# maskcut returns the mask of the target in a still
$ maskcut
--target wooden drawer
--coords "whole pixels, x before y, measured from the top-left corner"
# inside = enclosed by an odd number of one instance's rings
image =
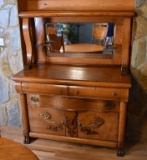
[[[120,99],[121,95],[121,91],[120,89],[112,88],[108,88],[92,87],[82,87],[74,86],[70,86],[69,92],[70,96],[82,97],[95,98],[113,99]]]
[[[29,123],[30,127],[30,131],[33,132],[40,133],[44,133],[56,135],[64,135],[65,137],[65,123],[64,125],[65,118],[64,113],[63,111],[54,109],[49,107],[45,107],[31,106],[29,104],[28,109]]]
[[[31,94],[27,94],[27,101],[29,105],[43,106],[55,108],[68,111],[72,111],[87,110],[95,110],[108,111],[112,111],[119,112],[119,108],[120,102],[115,100],[105,100],[93,99],[75,98],[67,97],[53,96],[45,95]]]
[[[87,111],[85,112],[79,112],[78,115],[78,136],[79,138],[90,139],[96,139],[103,140],[108,141],[106,140],[113,141],[117,141],[118,133],[118,126],[119,114],[114,112],[99,112]]]
[[[62,95],[67,95],[67,86],[63,85],[57,85],[47,84],[33,83],[29,83],[23,82],[22,85],[22,91],[25,92],[30,92],[45,93],[49,94]]]
[[[73,98],[69,98],[61,97],[63,98],[55,97],[54,100],[54,107],[56,107],[56,108],[68,111],[83,111],[90,110],[97,111],[95,110],[100,111],[110,111],[119,112],[119,108],[120,102],[118,101],[105,100],[93,99],[86,99],[82,98],[84,99]]]

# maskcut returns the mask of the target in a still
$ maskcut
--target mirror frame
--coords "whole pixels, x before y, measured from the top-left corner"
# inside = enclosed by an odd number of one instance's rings
[[[35,18],[35,22],[36,40],[36,44],[45,43],[45,31],[44,27],[46,23],[58,23],[56,22],[63,23],[74,23],[78,22],[85,23],[106,23],[110,22],[111,23],[115,23],[115,28],[114,47],[114,51],[112,55],[104,54],[100,54],[96,57],[98,58],[93,57],[81,56],[68,56],[62,55],[59,53],[53,55],[55,56],[49,56],[51,57],[46,56],[44,57],[45,61],[46,61],[50,63],[59,63],[85,64],[95,65],[98,64],[105,64],[112,65],[116,64],[117,65],[121,64],[122,51],[123,41],[123,33],[122,35],[123,22],[124,18],[122,17],[94,17],[96,16],[88,17],[83,16],[85,17],[59,17],[39,18]],[[44,48],[38,47],[37,46],[36,51],[38,56],[40,60],[38,61],[42,61],[42,58],[39,56],[42,55],[46,55],[45,52]]]

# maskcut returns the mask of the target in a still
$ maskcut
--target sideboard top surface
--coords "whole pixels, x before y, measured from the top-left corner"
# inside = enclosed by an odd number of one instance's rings
[[[79,66],[50,64],[45,64],[41,63],[43,64],[34,64],[31,70],[23,70],[17,74],[13,77],[13,80],[18,81],[30,82],[37,83],[49,83],[71,85],[80,85],[95,86],[114,87],[130,87],[130,76],[128,75],[121,75],[120,67],[113,67],[103,66],[99,67],[95,66]]]

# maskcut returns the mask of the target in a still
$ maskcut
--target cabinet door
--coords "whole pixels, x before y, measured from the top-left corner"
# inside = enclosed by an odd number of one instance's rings
[[[64,124],[65,120],[65,116],[63,111],[49,107],[35,106],[30,106],[29,104],[28,109],[28,113],[30,126],[30,130],[31,132],[42,133],[47,133],[57,135],[65,135],[65,126]]]
[[[78,112],[78,136],[79,138],[92,139],[106,140],[113,141],[117,141],[118,127],[118,120],[119,116],[117,112],[104,112],[88,111]]]

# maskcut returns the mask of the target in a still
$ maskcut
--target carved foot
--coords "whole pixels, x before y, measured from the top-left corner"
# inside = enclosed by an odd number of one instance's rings
[[[123,157],[124,155],[124,149],[122,148],[118,148],[117,156],[119,157]]]
[[[24,144],[30,144],[30,138],[25,136],[24,139]]]
[[[24,69],[27,70],[31,69],[31,63],[27,63],[26,65],[25,63]]]

